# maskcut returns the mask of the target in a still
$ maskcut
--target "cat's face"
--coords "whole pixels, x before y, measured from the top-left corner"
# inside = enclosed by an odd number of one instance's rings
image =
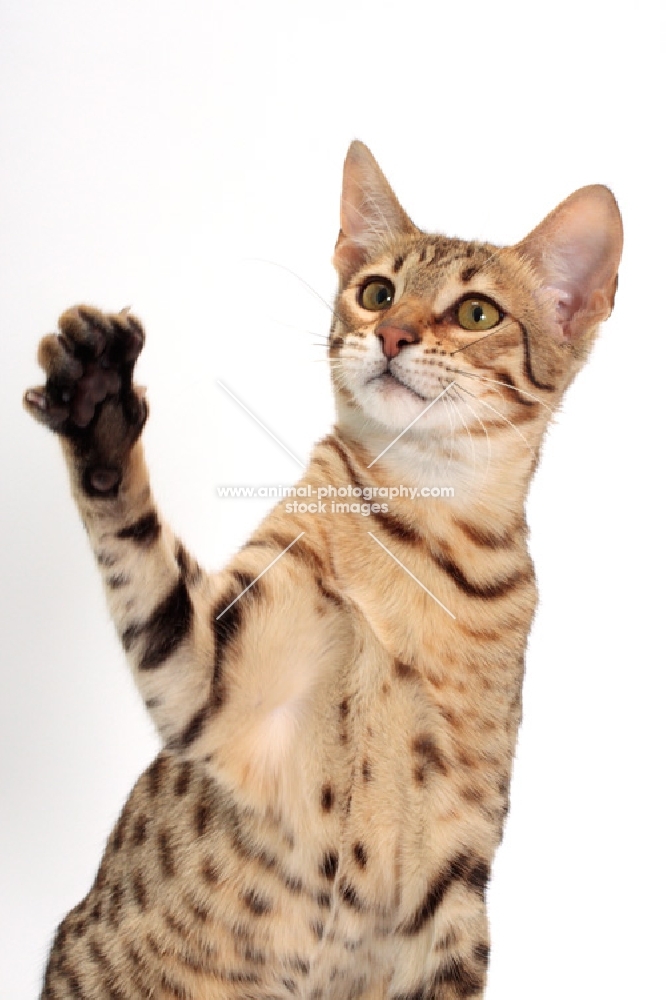
[[[469,430],[538,421],[541,432],[549,414],[584,359],[598,326],[611,310],[622,241],[621,221],[612,194],[604,187],[583,188],[560,206],[523,243],[507,248],[423,234],[409,221],[367,148],[354,142],[345,165],[340,235],[334,259],[341,279],[329,349],[340,410],[358,408],[365,417],[394,434],[402,432],[412,423],[419,433],[470,434]]]

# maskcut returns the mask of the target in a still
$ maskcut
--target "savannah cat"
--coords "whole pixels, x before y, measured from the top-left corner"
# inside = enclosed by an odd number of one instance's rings
[[[27,410],[58,434],[119,637],[164,748],[134,788],[111,835],[92,890],[59,925],[41,993],[44,1000],[274,998],[428,1000],[483,996],[490,945],[483,897],[508,808],[509,781],[520,714],[524,653],[536,600],[523,505],[545,428],[613,305],[622,241],[621,219],[612,193],[601,185],[573,193],[518,245],[507,248],[422,233],[408,218],[366,146],[353,142],[344,166],[340,232],[333,259],[340,280],[329,341],[338,423],[316,447],[301,483],[316,491],[352,485],[363,497],[343,513],[278,505],[223,571],[205,573],[156,512],[140,441],[148,405],[131,378],[145,338],[140,322],[126,311],[112,316],[83,305],[69,310],[38,350],[47,385],[25,393]]]

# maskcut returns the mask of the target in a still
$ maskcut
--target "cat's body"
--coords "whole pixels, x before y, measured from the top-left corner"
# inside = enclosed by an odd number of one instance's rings
[[[60,926],[47,971],[44,998],[179,998],[450,998],[482,996],[489,948],[483,893],[502,830],[520,710],[524,650],[536,600],[523,503],[548,418],[584,359],[598,324],[611,309],[621,244],[620,216],[607,189],[586,188],[569,199],[520,246],[506,249],[423,235],[406,218],[367,149],[354,143],[346,163],[341,230],[335,257],[341,284],[330,341],[339,412],[335,430],[316,447],[302,482],[315,492],[333,486],[365,489],[366,514],[325,511],[275,509],[219,575],[204,574],[156,514],[138,439],[146,410],[130,379],[144,337],[136,319],[79,308],[61,318],[62,337],[43,340],[40,359],[49,376],[47,389],[28,392],[28,408],[62,436],[75,494],[99,564],[116,627],[166,749],[138,782],[111,837],[94,889]],[[381,491],[402,487],[453,489],[453,496],[388,496]]]

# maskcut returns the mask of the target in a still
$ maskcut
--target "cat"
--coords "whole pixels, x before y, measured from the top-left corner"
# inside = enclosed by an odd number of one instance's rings
[[[316,447],[302,481],[332,505],[330,488],[355,488],[359,506],[335,512],[279,503],[221,573],[205,573],[160,517],[153,502],[140,439],[148,411],[144,392],[133,383],[133,369],[144,342],[143,326],[129,311],[108,315],[85,305],[68,310],[38,349],[47,384],[25,394],[27,410],[60,437],[78,506],[101,574],[117,632],[164,748],[136,784],[113,831],[92,889],[58,927],[45,974],[42,1000],[272,998],[425,1000],[483,997],[490,952],[484,893],[508,808],[509,781],[520,715],[525,646],[537,599],[523,506],[546,426],[613,306],[622,242],[620,213],[609,189],[591,185],[572,194],[519,244],[508,248],[423,233],[409,219],[369,150],[356,140],[344,161],[340,231],[333,258],[340,281],[328,343],[338,423]]]

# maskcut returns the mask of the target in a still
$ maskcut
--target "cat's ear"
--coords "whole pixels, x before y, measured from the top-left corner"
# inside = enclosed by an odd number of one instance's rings
[[[579,189],[563,202],[516,247],[521,256],[528,258],[542,284],[540,298],[555,337],[567,340],[576,340],[609,316],[613,306],[623,240],[622,222],[616,201],[609,189],[601,185],[593,185]]]
[[[344,164],[341,203],[341,227],[333,259],[334,265],[344,281],[374,253],[390,240],[403,233],[417,233],[416,228],[400,205],[383,173],[367,147],[359,141],[353,141],[350,147]]]

